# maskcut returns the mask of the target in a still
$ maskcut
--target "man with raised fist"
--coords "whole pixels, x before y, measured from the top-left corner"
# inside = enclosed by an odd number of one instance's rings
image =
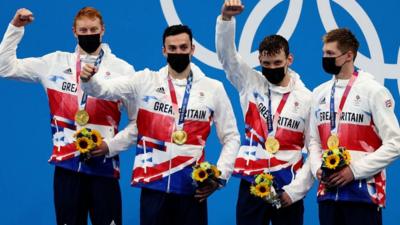
[[[54,200],[56,212],[57,224],[79,225],[87,224],[87,217],[89,213],[93,225],[121,224],[121,194],[118,180],[119,176],[119,163],[118,152],[127,148],[136,139],[134,113],[135,109],[124,101],[108,101],[89,97],[80,88],[80,75],[83,65],[88,64],[94,65],[97,69],[104,72],[102,79],[111,80],[119,74],[132,75],[133,69],[131,65],[113,55],[108,45],[101,43],[105,30],[102,17],[99,11],[91,7],[84,7],[76,15],[72,31],[78,43],[73,53],[57,51],[37,58],[30,58],[18,59],[16,55],[17,47],[23,36],[26,25],[34,20],[33,13],[27,9],[19,9],[16,13],[7,30],[0,45],[0,77],[24,81],[41,83],[45,89],[48,99],[50,108],[52,137],[54,146],[49,162],[55,166],[54,181]],[[90,153],[90,159],[84,158],[75,143],[74,134],[82,128],[94,129],[100,132],[103,139],[100,145]],[[125,130],[118,132],[118,125],[120,121],[120,109],[122,105],[127,108],[130,122]]]
[[[303,166],[302,148],[306,145],[308,134],[308,122],[311,99],[311,92],[305,87],[298,74],[289,68],[293,61],[293,56],[290,52],[288,41],[280,35],[274,35],[266,36],[260,44],[258,57],[262,71],[260,72],[250,67],[237,52],[235,44],[235,17],[243,11],[244,7],[239,0],[231,0],[223,3],[221,15],[217,18],[216,33],[216,46],[218,57],[226,73],[227,78],[238,91],[240,95],[240,101],[244,117],[245,129],[244,138],[236,160],[233,174],[241,179],[236,211],[237,225],[245,225],[249,224],[262,225],[271,223],[275,225],[302,225],[304,208],[302,199],[313,184],[313,180],[308,159]],[[255,176],[264,173],[273,175],[273,186],[280,197],[281,208],[277,207],[250,193],[250,187],[255,181]]]

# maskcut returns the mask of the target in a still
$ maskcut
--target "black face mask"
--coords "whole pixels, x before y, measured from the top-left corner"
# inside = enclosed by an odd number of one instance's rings
[[[322,64],[324,71],[330,74],[336,75],[340,73],[342,67],[346,62],[341,65],[342,66],[337,66],[336,63],[336,59],[341,56],[342,56],[347,53],[345,53],[336,57],[323,57],[322,60]]]
[[[262,67],[262,73],[269,82],[276,85],[278,84],[284,79],[285,75],[285,66],[277,68],[270,69],[272,68],[268,68]]]
[[[91,35],[78,35],[79,46],[87,53],[91,54],[97,50],[101,43],[100,40],[100,34],[93,34]]]
[[[183,72],[186,69],[190,62],[190,54],[182,54],[168,53],[167,60],[172,69],[179,73]]]

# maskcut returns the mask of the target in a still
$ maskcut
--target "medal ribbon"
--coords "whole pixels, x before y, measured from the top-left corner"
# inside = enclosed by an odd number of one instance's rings
[[[175,119],[176,126],[177,130],[183,130],[184,121],[185,121],[187,107],[189,99],[190,93],[190,91],[192,87],[193,79],[193,75],[191,71],[187,79],[187,82],[182,102],[181,111],[179,111],[179,109],[177,101],[176,92],[174,86],[172,82],[172,78],[168,75],[168,82],[170,93],[173,108],[173,112]]]
[[[267,139],[269,134],[273,132],[273,128],[276,127],[277,129],[277,123],[281,113],[285,105],[290,94],[290,92],[284,93],[281,99],[276,111],[275,110],[274,118],[272,118],[272,110],[271,91],[269,87],[268,92],[268,102],[269,108],[267,112],[267,124],[263,123],[261,117],[260,118],[261,125],[263,130],[265,134],[265,141],[260,144],[262,145],[265,150],[266,148],[266,144],[265,142]],[[269,168],[271,167],[270,162],[271,157],[268,157],[268,170],[263,171],[269,174],[270,174]]]
[[[338,111],[335,116],[335,107],[334,98],[336,82],[335,80],[331,90],[330,105],[330,117],[331,135],[336,130],[339,128],[340,120],[343,108],[346,101],[349,93],[355,81],[358,76],[358,72],[354,71],[353,75],[347,85],[340,102],[339,106]],[[338,121],[338,124],[336,128],[336,125],[336,121]]]
[[[272,109],[271,92],[270,88],[269,90],[268,88],[268,102],[269,108],[267,112],[267,119],[266,124],[261,121],[261,125],[263,130],[265,134],[265,138],[267,138],[270,133],[273,133],[273,128],[276,127],[277,129],[277,123],[281,113],[286,103],[289,96],[290,92],[284,93],[280,102],[274,115],[274,118],[272,118],[272,112],[271,114]]]
[[[76,62],[76,81],[78,85],[78,102],[79,110],[84,110],[86,107],[87,100],[88,96],[87,93],[83,92],[80,87],[79,82],[80,84],[81,65],[81,61],[79,52],[78,51]],[[104,55],[104,51],[101,48],[99,55],[95,61],[94,66],[95,68],[96,66],[96,71],[99,67],[101,62]]]

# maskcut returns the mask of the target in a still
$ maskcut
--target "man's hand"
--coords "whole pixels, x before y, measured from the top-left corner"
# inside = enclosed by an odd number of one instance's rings
[[[17,27],[21,27],[26,25],[30,23],[34,20],[33,14],[30,10],[23,8],[22,8],[18,10],[17,11],[11,23],[12,24]]]
[[[204,201],[207,197],[211,195],[219,186],[219,184],[218,182],[214,180],[210,180],[210,182],[208,182],[202,187],[197,189],[194,197],[198,199],[199,201],[200,202]]]
[[[227,20],[227,21],[231,20],[232,16],[235,16],[239,14],[244,10],[244,6],[242,5],[240,0],[228,0],[223,4],[221,12],[222,18],[223,20]]]
[[[97,70],[95,66],[91,64],[85,64],[83,67],[83,68],[80,75],[80,79],[84,82],[85,82],[89,81],[92,76],[97,72]]]
[[[99,146],[94,150],[90,152],[90,155],[93,157],[101,156],[105,155],[109,153],[109,149],[107,143],[103,141],[100,146]]]
[[[326,182],[328,186],[333,187],[342,187],[354,180],[354,175],[352,171],[349,166],[347,166],[342,169],[341,170],[334,173],[328,177],[327,182]]]
[[[290,206],[293,203],[292,200],[289,195],[285,192],[284,192],[280,195],[280,199],[282,208]]]
[[[317,171],[316,176],[317,174],[317,179],[320,181],[322,181],[322,176],[323,172],[321,168],[320,167]]]

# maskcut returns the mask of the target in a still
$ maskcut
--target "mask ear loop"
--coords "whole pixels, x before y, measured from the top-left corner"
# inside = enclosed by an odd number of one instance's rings
[[[289,75],[289,71],[288,58],[286,58],[286,62],[287,61],[285,66],[284,64],[285,72],[285,76],[288,76]]]
[[[335,66],[336,64],[336,59],[346,54],[348,54],[346,53],[350,51],[348,51],[340,55],[335,57]],[[342,66],[348,62],[346,61],[341,65],[340,66],[340,67],[344,67]]]

